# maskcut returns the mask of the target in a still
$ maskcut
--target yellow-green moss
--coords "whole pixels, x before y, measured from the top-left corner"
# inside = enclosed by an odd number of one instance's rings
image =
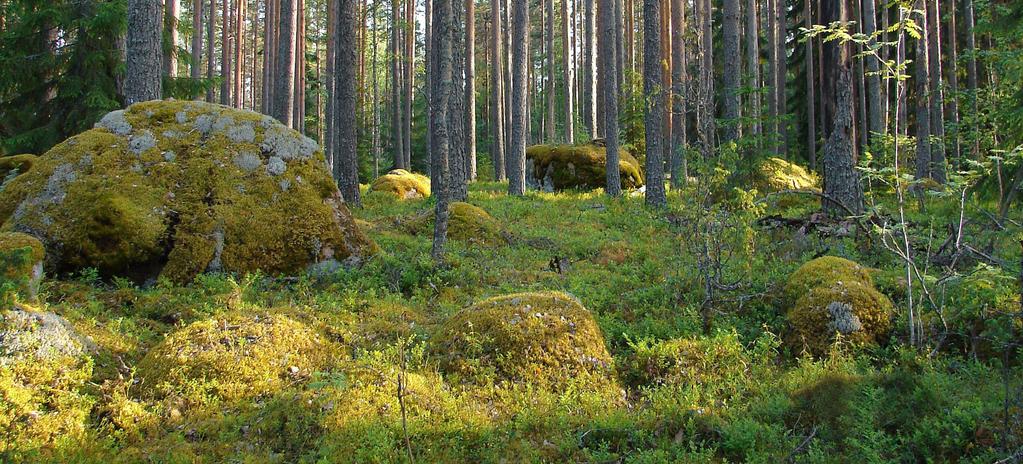
[[[509,235],[500,223],[482,208],[463,202],[454,202],[449,205],[449,216],[448,235],[449,239],[490,246],[509,243]],[[413,234],[433,234],[435,211],[431,209],[428,213],[417,216],[405,224],[406,229]]]
[[[444,324],[432,341],[432,349],[440,359],[444,371],[472,381],[485,383],[496,380],[529,383],[556,388],[565,385],[572,377],[591,376],[596,383],[611,381],[612,360],[606,349],[603,336],[591,313],[575,298],[558,292],[507,294],[486,300],[459,312]]]
[[[196,401],[183,392],[189,391],[204,391],[229,402],[273,393],[301,378],[305,378],[322,369],[340,353],[340,348],[310,327],[287,317],[275,314],[236,314],[193,323],[171,334],[144,357],[137,367],[152,397],[180,396],[183,401]]]
[[[590,145],[571,146],[567,145],[537,145],[526,149],[527,165],[527,182],[533,187],[548,191],[571,189],[594,189],[606,187],[606,148],[602,146]],[[619,166],[622,187],[627,189],[638,188],[645,183],[640,163],[628,152],[619,150]]]
[[[310,264],[329,259],[363,258],[376,251],[375,245],[360,232],[325,166],[323,155],[313,141],[260,114],[201,102],[157,101],[138,104],[104,117],[96,128],[68,139],[37,159],[32,170],[12,180],[0,194],[0,218],[6,218],[4,230],[31,231],[48,248],[48,267],[58,273],[91,266],[103,274],[147,278],[159,274],[178,282],[187,282],[199,273],[209,271],[249,272],[259,270],[273,274],[297,274]]]
[[[29,235],[16,232],[0,232],[0,292],[11,291],[18,292],[23,298],[34,300],[38,291],[38,286],[42,277],[42,262],[45,256],[45,251],[41,242]]]
[[[839,282],[855,282],[863,284],[869,287],[873,287],[873,281],[869,269],[847,259],[831,256],[824,256],[810,261],[804,264],[799,268],[788,278],[783,291],[784,303],[787,307],[791,307],[797,300],[814,288],[821,286],[829,286]]]
[[[20,155],[6,156],[0,157],[0,182],[7,179],[11,172],[17,170],[15,176],[23,174],[31,169],[37,158],[35,155],[27,154],[22,154]]]
[[[732,385],[747,376],[751,362],[749,354],[734,333],[707,338],[681,338],[652,343],[641,342],[636,345],[624,371],[624,376],[633,385]]]
[[[375,180],[370,187],[370,191],[391,193],[401,200],[425,198],[431,196],[431,188],[430,179],[423,175],[417,174],[401,169],[395,169]]]
[[[763,161],[758,167],[751,186],[755,188],[761,193],[767,193],[785,190],[805,190],[820,191],[820,178],[814,173],[799,165],[779,158],[770,158]]]
[[[791,343],[817,355],[825,354],[836,338],[836,334],[841,334],[842,340],[856,346],[874,344],[890,330],[893,311],[893,306],[890,300],[871,286],[857,281],[841,281],[828,286],[818,286],[798,300],[793,308],[785,316],[792,330]]]

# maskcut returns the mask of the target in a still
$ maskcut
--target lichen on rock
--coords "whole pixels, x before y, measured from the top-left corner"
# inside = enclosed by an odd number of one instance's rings
[[[581,189],[590,190],[606,187],[606,148],[593,144],[586,145],[536,145],[526,149],[526,183],[531,188],[549,192],[569,189]],[[638,188],[645,184],[640,162],[625,150],[619,150],[619,166],[622,188],[627,189]]]
[[[854,280],[816,287],[799,299],[786,316],[792,330],[791,338],[794,345],[799,346],[816,355],[825,354],[837,336],[855,346],[874,344],[890,330],[893,306],[890,300],[871,286]]]
[[[297,274],[311,264],[325,260],[360,260],[375,252],[375,245],[358,230],[336,187],[315,142],[258,113],[199,102],[157,101],[142,103],[108,114],[92,129],[62,142],[36,161],[32,170],[9,182],[0,195],[0,217],[4,230],[28,233],[40,239],[47,249],[47,268],[58,274],[86,267],[96,268],[104,275],[126,276],[140,280],[161,276],[184,283],[203,271],[250,272],[259,270],[272,274]]]
[[[558,292],[541,292],[505,295],[485,300],[461,311],[446,321],[432,341],[432,350],[439,357],[443,371],[471,382],[509,381],[514,383],[521,382],[558,389],[578,378],[584,378],[597,384],[613,381],[612,359],[605,346],[604,338],[591,313],[574,297]]]
[[[370,191],[377,192],[386,192],[395,195],[399,200],[403,200],[427,198],[431,195],[431,186],[430,179],[425,176],[407,171],[403,169],[395,169],[378,178],[371,184]]]

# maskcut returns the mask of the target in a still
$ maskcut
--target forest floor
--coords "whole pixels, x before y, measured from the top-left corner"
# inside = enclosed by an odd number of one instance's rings
[[[506,196],[504,184],[482,182],[471,185],[469,202],[486,210],[503,228],[500,243],[448,242],[447,264],[437,267],[430,258],[430,232],[411,233],[409,223],[432,207],[430,200],[399,201],[385,194],[368,193],[355,215],[383,252],[360,268],[298,278],[204,275],[187,288],[163,283],[144,289],[125,281],[101,282],[93,272],[45,282],[40,305],[65,317],[98,345],[90,373],[79,382],[53,383],[53,391],[33,392],[51,424],[25,424],[18,441],[0,449],[0,461],[124,462],[406,462],[410,453],[416,462],[990,462],[1010,456],[1023,446],[1020,363],[995,341],[971,336],[998,331],[991,308],[1017,308],[1015,282],[993,271],[974,255],[967,271],[945,280],[939,265],[922,269],[932,292],[939,292],[947,331],[934,310],[924,310],[924,347],[909,349],[903,266],[878,237],[848,223],[830,223],[812,215],[819,205],[815,196],[800,197],[782,207],[745,200],[746,213],[700,207],[700,200],[672,193],[669,213],[646,210],[641,196],[610,200],[600,191]],[[607,382],[573,381],[571,371],[556,389],[484,376],[476,382],[445,374],[438,364],[437,333],[460,310],[493,296],[530,291],[559,291],[574,296],[593,313],[613,361]],[[190,373],[191,383],[168,386],[146,381],[146,355],[182,327],[209,319],[225,326],[237,314],[281,315],[305,324],[343,348],[326,362],[270,375],[273,388],[259,395],[228,395],[216,378],[244,361],[228,357]],[[838,342],[823,356],[810,356],[791,343],[780,293],[789,275],[806,261],[824,255],[843,256],[873,269],[878,288],[894,301],[894,327],[875,346],[853,347]],[[921,253],[940,259],[949,231],[958,229],[958,197],[929,199],[926,213],[908,207]],[[978,206],[968,210],[964,237],[981,253],[1008,263],[1019,263],[1019,247]],[[31,442],[32,426],[63,429],[60,437],[45,444]],[[212,338],[206,352],[247,342]],[[205,355],[173,346],[168,359]],[[284,333],[274,335],[281,344],[299,343]]]

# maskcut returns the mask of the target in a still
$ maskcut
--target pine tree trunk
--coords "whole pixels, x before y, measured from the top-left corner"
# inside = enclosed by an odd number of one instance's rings
[[[211,82],[214,77],[215,71],[215,35],[216,13],[216,0],[209,0],[209,4],[207,9],[208,15],[206,26],[207,40],[208,47],[207,56],[206,79]],[[207,90],[206,97],[206,101],[210,103],[214,102],[214,89],[211,85]]]
[[[665,112],[662,83],[663,78],[661,58],[663,54],[661,47],[661,32],[662,24],[661,13],[661,0],[644,0],[643,18],[644,22],[644,87],[646,152],[645,168],[647,177],[645,199],[647,205],[653,207],[663,207],[666,203],[664,180],[662,118]],[[615,165],[608,163],[609,171]]]
[[[816,81],[814,75],[815,60],[813,51],[815,46],[815,40],[811,37],[805,42],[806,70],[807,104],[807,137],[806,144],[810,170],[816,170],[817,166],[816,104],[815,98],[817,90],[815,86]],[[804,0],[804,6],[805,28],[810,29],[814,25],[811,4],[811,0]]]
[[[201,75],[203,47],[203,12],[204,0],[193,0],[193,6],[192,17],[193,29],[191,39],[191,47],[190,78],[195,81],[201,80]]]
[[[306,23],[305,0],[295,0],[297,9],[295,39],[296,43],[295,48],[295,73],[294,77],[295,81],[294,85],[295,89],[293,116],[293,127],[301,133],[305,134],[306,95],[305,91],[306,85]],[[357,128],[357,118],[355,126]],[[357,44],[354,48],[358,49]]]
[[[327,40],[325,80],[325,90],[328,97],[325,102],[324,129],[324,146],[328,165],[335,166],[340,160],[334,151],[336,144],[335,133],[336,127],[334,103],[336,99],[332,97],[337,93],[335,87],[337,82],[335,69],[336,65],[337,35],[339,0],[327,0]]]
[[[232,81],[233,75],[231,68],[232,62],[231,31],[233,30],[232,23],[232,9],[229,0],[222,0],[221,30],[221,67],[220,71],[221,77],[221,87],[220,104],[227,106],[231,106],[232,102],[231,98],[233,89]]]
[[[428,65],[433,67],[435,78],[432,83],[434,88],[430,95],[435,99],[430,106],[433,122],[432,144],[434,148],[433,173],[439,180],[439,189],[432,190],[437,199],[435,214],[435,225],[432,252],[433,258],[438,261],[443,259],[449,217],[447,181],[450,176],[448,166],[448,153],[450,142],[448,138],[449,120],[449,99],[454,92],[451,86],[453,72],[452,57],[452,21],[453,13],[451,0],[434,0],[433,17],[434,63]]]
[[[275,80],[274,117],[283,124],[292,127],[294,115],[295,81],[294,77],[296,60],[295,55],[296,50],[295,33],[297,22],[297,11],[294,7],[297,0],[280,0],[279,32],[278,36],[277,69]]]
[[[917,21],[923,32],[916,43],[914,65],[915,77],[916,143],[915,178],[919,180],[931,178],[931,144],[930,140],[931,134],[930,130],[931,126],[928,98],[930,77],[928,37],[927,30],[927,18],[925,13],[921,13]],[[922,4],[927,0],[919,0],[916,7],[922,11],[926,7]]]
[[[606,147],[606,192],[609,196],[616,197],[622,195],[621,186],[620,171],[616,168],[619,164],[618,96],[619,92],[617,79],[619,74],[616,68],[618,63],[618,44],[615,37],[620,32],[619,23],[616,18],[615,7],[616,0],[600,0],[600,26],[603,39],[602,62],[602,79],[604,83]]]
[[[831,216],[836,217],[858,214],[862,209],[862,192],[854,161],[856,157],[853,127],[853,109],[852,54],[849,44],[843,44],[836,40],[825,42],[823,52],[825,76],[823,76],[822,102],[825,114],[826,142],[823,149],[824,179],[824,196],[822,203],[824,211]],[[838,21],[848,21],[848,7],[845,0],[822,2],[822,23],[829,24]]]
[[[477,177],[477,152],[476,106],[475,25],[476,16],[475,11],[475,0],[465,0],[465,94],[465,100],[464,105],[465,115],[466,161],[466,181],[475,181]]]
[[[405,14],[406,27],[405,32],[405,56],[404,61],[405,67],[403,101],[404,105],[403,114],[404,120],[402,129],[404,140],[402,145],[404,152],[404,165],[411,170],[411,140],[413,108],[415,64],[414,59],[415,30],[416,26],[415,19],[415,5],[414,0],[407,0]]]
[[[543,0],[545,12],[545,54],[544,52],[546,66],[545,91],[546,102],[545,106],[546,110],[545,125],[545,142],[554,144],[556,135],[556,120],[555,87],[554,30],[555,17],[553,0]]]
[[[723,39],[722,43],[723,59],[723,116],[725,120],[724,137],[724,142],[735,141],[740,135],[740,97],[739,92],[741,72],[740,67],[739,34],[739,19],[740,9],[739,0],[724,0],[723,17]]]
[[[526,140],[529,127],[529,122],[527,118],[527,104],[528,56],[529,6],[527,0],[510,0],[513,8],[512,35],[512,64],[511,68],[512,86],[512,132],[510,148],[507,157],[508,164],[509,190],[509,195],[523,195],[525,191],[525,158]]]
[[[775,24],[777,28],[775,35],[776,40],[774,45],[777,49],[776,54],[777,59],[776,78],[777,105],[779,120],[778,125],[779,153],[787,157],[787,142],[788,122],[786,118],[787,112],[787,94],[786,90],[787,62],[787,35],[786,0],[775,0],[775,13],[776,17]],[[845,1],[843,0],[828,0],[832,1]]]
[[[582,109],[584,123],[591,139],[598,138],[597,97],[596,78],[597,74],[596,63],[596,27],[595,0],[583,0],[583,26],[582,93]]]
[[[634,74],[636,71],[636,45],[635,40],[636,34],[635,15],[635,0],[624,0],[624,25],[625,62],[626,69]]]
[[[334,176],[337,180],[343,199],[350,204],[361,205],[358,168],[356,124],[357,110],[356,84],[358,68],[356,61],[356,32],[358,27],[356,12],[357,0],[339,0],[338,10],[337,39],[336,70],[334,87],[336,92],[334,97],[337,114],[337,134],[335,151],[339,162],[334,164]]]
[[[952,147],[951,151],[957,165],[962,165],[961,142],[961,133],[958,103],[959,97],[958,64],[957,14],[954,2],[948,13],[947,34],[947,45],[945,49],[947,54],[947,69],[948,83],[950,92],[946,100],[948,117],[951,125],[954,129],[954,133],[951,139]]]
[[[403,83],[400,60],[403,55],[401,44],[399,22],[403,19],[399,12],[399,0],[391,0],[391,54],[390,58],[391,64],[391,76],[390,80],[391,90],[391,124],[392,146],[395,169],[410,169],[405,163],[404,151],[404,136],[403,129],[404,119],[402,115],[404,106],[402,95]],[[432,182],[437,182],[441,179],[432,179]]]
[[[964,9],[965,30],[967,61],[967,84],[969,93],[970,109],[971,113],[970,120],[973,122],[971,130],[972,145],[971,150],[971,158],[975,160],[979,158],[980,150],[979,139],[976,120],[979,114],[978,109],[978,69],[976,55],[975,21],[973,0],[965,0]]]
[[[165,0],[164,26],[168,43],[165,48],[165,53],[163,59],[163,74],[172,78],[177,76],[178,67],[177,63],[178,53],[177,45],[179,36],[178,29],[178,19],[180,8],[180,0]]]
[[[682,0],[670,0],[672,4],[671,34],[674,45],[671,50],[673,56],[671,72],[672,78],[672,142],[670,146],[670,154],[671,184],[674,189],[680,189],[686,182],[688,175],[686,163],[687,137],[687,116],[686,103],[688,96],[687,71],[687,50],[686,43],[683,38],[686,30],[685,13],[686,2]]]
[[[778,60],[776,42],[777,30],[775,12],[775,3],[783,0],[766,0],[763,18],[765,33],[765,43],[767,47],[767,67],[764,74],[768,110],[765,134],[770,145],[769,153],[779,154],[778,141],[778,107],[777,74]]]
[[[701,150],[704,158],[709,158],[713,156],[714,150],[715,122],[715,107],[713,81],[714,76],[713,67],[712,5],[710,0],[696,0],[700,7],[698,14],[700,21],[700,86],[698,110],[698,130],[701,143]]]
[[[869,125],[870,137],[874,138],[884,133],[884,127],[881,91],[881,82],[878,73],[880,68],[877,57],[868,54],[865,58],[867,75],[866,80],[866,86],[868,107],[867,109]],[[873,37],[876,31],[876,21],[875,0],[863,0],[863,23],[864,33],[869,37]],[[871,38],[868,44],[869,48],[875,46],[877,40]]]
[[[631,91],[631,83],[627,82],[625,78],[625,71],[626,67],[625,54],[624,0],[615,0],[614,5],[614,14],[613,18],[615,27],[613,40],[616,45],[614,56],[616,60],[615,67],[617,73],[616,84],[618,91],[617,95],[620,99],[625,96],[627,91]]]
[[[570,34],[570,28],[573,23],[569,7],[570,0],[562,0],[561,6],[562,20],[561,26],[562,42],[562,60],[564,95],[564,105],[565,110],[564,121],[565,142],[569,144],[575,144],[574,119],[574,95],[573,91],[574,73],[574,64],[571,59],[572,44]]]
[[[938,9],[938,0],[925,0],[927,4],[928,55],[930,86],[929,108],[930,112],[931,133],[934,137],[934,141],[931,145],[931,178],[940,184],[946,183],[945,134],[943,109],[944,111],[941,59],[940,19]]]
[[[506,179],[505,164],[505,126],[504,91],[505,78],[502,65],[504,58],[502,52],[504,48],[502,18],[503,14],[501,6],[503,2],[499,0],[491,0],[492,42],[492,48],[490,70],[492,83],[491,88],[491,106],[490,115],[492,120],[491,125],[491,153],[495,171],[495,180],[502,181]]]
[[[162,78],[161,74],[162,52],[161,48],[162,8],[158,0],[129,0],[128,7],[126,42],[126,68],[124,86],[125,104],[130,105],[140,102],[160,99],[162,95]]]
[[[753,118],[750,127],[751,136],[758,137],[761,133],[761,119],[760,77],[760,63],[758,8],[757,0],[746,0],[746,71],[748,78],[747,87],[753,91],[749,94],[750,116]],[[812,69],[813,59],[808,62],[808,67]],[[811,0],[805,0],[808,6]]]
[[[234,51],[235,55],[234,61],[235,65],[233,82],[234,86],[234,103],[237,108],[242,108],[244,105],[243,82],[244,72],[244,23],[245,12],[244,10],[245,0],[236,0],[235,21],[234,29],[235,29]]]
[[[465,99],[465,77],[463,72],[465,68],[465,38],[463,8],[454,8],[452,20],[452,66],[453,72],[451,85],[452,93],[449,97],[449,106],[448,110],[450,143],[448,152],[449,174],[445,181],[446,192],[450,201],[465,201],[467,197],[467,177],[466,124],[464,103]]]
[[[372,150],[374,162],[374,178],[379,177],[379,165],[381,154],[381,145],[380,128],[381,124],[380,109],[380,98],[378,73],[379,63],[377,57],[377,46],[373,46],[371,55],[372,65],[372,105],[373,119],[372,142]],[[372,17],[372,43],[376,44],[378,39],[378,30],[379,24],[377,15],[378,11],[378,6],[375,0],[374,1]]]

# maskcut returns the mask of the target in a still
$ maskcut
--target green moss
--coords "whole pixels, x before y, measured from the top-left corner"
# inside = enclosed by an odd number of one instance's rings
[[[852,411],[855,401],[855,396],[862,379],[858,376],[849,373],[837,371],[823,373],[815,382],[804,386],[794,391],[791,396],[795,403],[795,407],[791,414],[793,422],[807,422],[816,426],[827,426],[826,433],[838,432],[841,419]]]
[[[784,190],[799,190],[820,191],[820,178],[814,173],[803,167],[791,162],[778,158],[770,158],[763,161],[758,167],[750,185],[755,188],[761,193],[769,193]]]
[[[488,246],[507,244],[510,236],[499,222],[483,209],[468,203],[460,202],[454,202],[449,205],[449,214],[448,237],[450,239]],[[405,229],[414,234],[433,234],[435,212],[432,208],[429,212],[415,217],[405,224]]]
[[[138,365],[138,373],[150,387],[149,394],[159,397],[179,397],[183,400],[198,402],[195,395],[186,392],[206,392],[224,401],[231,402],[276,392],[298,379],[307,377],[322,369],[340,353],[339,347],[308,326],[284,316],[273,314],[235,314],[193,323],[171,334],[147,354]]]
[[[90,266],[106,274],[147,279],[159,274],[177,282],[186,282],[205,271],[251,272],[258,270],[273,274],[297,274],[311,264],[330,259],[363,258],[377,251],[375,245],[360,232],[324,165],[323,154],[312,141],[260,114],[199,102],[160,101],[137,104],[124,111],[109,114],[93,129],[66,140],[38,159],[32,170],[11,181],[0,195],[0,217],[7,218],[3,229],[32,232],[48,248],[48,267],[59,274]]]
[[[483,382],[498,380],[529,383],[557,388],[580,376],[593,379],[596,384],[611,381],[612,360],[606,349],[603,336],[591,313],[575,298],[559,292],[515,294],[491,298],[459,312],[446,322],[433,339],[432,350],[440,357],[442,370],[470,381]]]
[[[855,281],[840,281],[828,286],[816,287],[798,300],[795,306],[787,313],[786,318],[792,329],[792,343],[818,356],[827,353],[837,334],[841,334],[842,340],[856,346],[874,344],[890,330],[893,308],[891,301],[871,286]]]
[[[35,155],[27,154],[0,157],[0,184],[9,177],[15,177],[24,173],[31,169],[37,158]]]
[[[29,235],[16,232],[0,232],[0,292],[14,291],[30,301],[35,299],[42,276],[42,263],[45,256],[45,251],[41,242]]]
[[[431,196],[431,188],[430,179],[423,175],[417,174],[401,169],[395,169],[377,179],[371,184],[370,191],[377,192],[385,192],[393,194],[401,200],[425,198]]]
[[[569,189],[598,189],[606,186],[606,147],[591,145],[570,146],[566,145],[537,145],[526,149],[527,165],[527,181],[531,186],[547,191],[553,191]],[[640,163],[628,152],[620,150],[619,154],[620,158],[619,165],[622,187],[626,189],[637,188],[645,183]]]
[[[623,374],[631,385],[725,385],[740,382],[748,375],[751,362],[750,356],[734,333],[710,338],[682,338],[650,343],[640,343],[634,346],[635,353],[630,357]]]
[[[828,286],[840,282],[855,282],[863,284],[869,287],[873,287],[873,281],[869,269],[847,259],[831,256],[824,256],[810,261],[804,264],[799,268],[788,278],[783,291],[784,303],[787,307],[791,307],[797,300],[813,289],[820,286]]]

